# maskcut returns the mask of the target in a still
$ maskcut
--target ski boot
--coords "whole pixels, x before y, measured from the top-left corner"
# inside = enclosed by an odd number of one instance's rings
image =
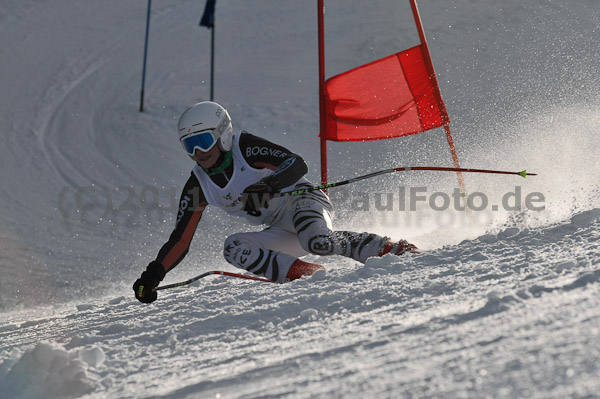
[[[418,254],[421,253],[415,245],[409,243],[405,240],[400,240],[397,242],[392,242],[389,237],[384,237],[383,243],[379,251],[379,258],[389,253],[394,255],[401,256],[405,254],[406,252]]]
[[[286,276],[286,281],[292,281],[300,278],[303,276],[309,276],[313,275],[316,271],[321,270],[326,270],[323,266],[316,264],[305,262],[299,259],[293,263],[288,272]]]

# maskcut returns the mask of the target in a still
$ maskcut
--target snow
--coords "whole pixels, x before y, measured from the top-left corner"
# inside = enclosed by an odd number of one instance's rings
[[[95,367],[101,363],[104,357],[102,350],[96,347],[73,352],[68,351],[59,345],[41,342],[33,348],[20,355],[16,348],[9,359],[4,360],[0,373],[5,397],[77,397],[93,391],[97,384],[88,376],[87,369],[91,366]]]
[[[212,275],[183,288],[160,291],[158,301],[148,306],[134,300],[130,287],[172,230],[178,193],[192,168],[175,139],[174,125],[183,108],[209,96],[209,30],[197,26],[204,2],[154,0],[146,88],[146,113],[138,113],[146,10],[144,2],[108,1],[82,4],[70,1],[6,0],[0,6],[1,125],[4,139],[0,155],[0,398],[326,398],[368,397],[537,398],[598,398],[600,314],[600,188],[597,42],[600,8],[596,1],[420,1],[420,8],[462,164],[466,167],[531,171],[536,177],[465,175],[469,193],[485,193],[491,207],[479,212],[435,211],[428,202],[419,202],[415,211],[399,211],[401,188],[420,187],[450,195],[457,182],[453,174],[414,172],[393,174],[329,191],[336,206],[338,227],[405,238],[426,250],[420,255],[371,259],[364,266],[340,257],[306,257],[328,269],[284,286]],[[316,26],[316,6],[290,0],[217,3],[217,50],[216,99],[228,107],[236,126],[278,142],[302,154],[310,165],[309,179],[319,181]],[[418,41],[407,2],[326,0],[327,76],[410,47]],[[336,181],[390,167],[423,165],[452,166],[444,135],[436,130],[398,140],[363,143],[329,143],[331,181]],[[248,227],[212,209],[204,216],[187,259],[167,276],[165,283],[180,281],[210,270],[236,271],[221,258],[224,237]],[[543,209],[490,210],[507,194],[520,192],[522,203],[529,194],[543,193]],[[388,193],[393,196],[393,211],[377,210]]]

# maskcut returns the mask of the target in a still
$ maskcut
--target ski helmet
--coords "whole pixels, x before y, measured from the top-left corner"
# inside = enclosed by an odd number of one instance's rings
[[[226,109],[219,104],[209,101],[205,101],[193,105],[186,109],[181,116],[178,123],[178,131],[181,144],[189,155],[193,155],[196,148],[206,152],[213,148],[216,143],[221,151],[228,151],[232,148],[233,134],[233,130],[230,117]]]

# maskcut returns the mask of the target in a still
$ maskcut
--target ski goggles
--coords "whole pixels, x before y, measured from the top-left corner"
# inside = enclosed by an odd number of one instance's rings
[[[206,152],[213,148],[217,141],[214,136],[213,131],[214,129],[193,133],[188,135],[181,138],[181,142],[184,148],[189,155],[193,157],[196,148],[203,152]]]

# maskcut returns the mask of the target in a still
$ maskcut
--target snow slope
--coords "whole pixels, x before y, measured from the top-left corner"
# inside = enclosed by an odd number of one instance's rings
[[[484,193],[494,205],[508,192],[542,193],[544,210],[474,211],[471,219],[450,209],[439,213],[423,202],[416,211],[377,211],[375,192],[398,199],[400,188],[420,187],[450,194],[456,181],[452,174],[416,173],[382,177],[330,193],[337,207],[337,226],[408,238],[427,252],[412,257],[371,259],[364,267],[342,258],[308,258],[326,265],[328,272],[284,286],[212,276],[185,288],[161,292],[158,302],[146,307],[133,299],[130,287],[171,231],[177,198],[191,166],[175,140],[174,124],[185,106],[208,97],[209,31],[197,26],[204,5],[194,1],[153,1],[145,113],[138,113],[146,4],[110,0],[102,2],[7,0],[0,5],[1,126],[4,139],[0,152],[0,398],[83,397],[91,398],[424,397],[598,397],[599,269],[598,245],[600,218],[598,147],[598,33],[600,5],[593,1],[421,1],[420,8],[463,166],[538,172],[537,178],[466,175],[468,191]],[[311,168],[310,179],[318,181],[316,7],[299,1],[219,3],[217,7],[217,67],[216,98],[230,110],[236,126],[284,144],[306,157]],[[327,76],[415,45],[417,41],[407,3],[379,0],[372,2],[326,0]],[[398,140],[364,143],[329,143],[332,181],[390,167],[418,165],[452,165],[442,132],[430,132]],[[232,270],[220,256],[223,238],[246,227],[210,209],[196,235],[188,258],[167,276],[167,284],[213,269]],[[357,205],[368,191],[369,208]]]
[[[335,260],[326,264],[331,271],[284,286],[215,277],[200,280],[192,287],[163,293],[153,306],[134,305],[129,295],[89,301],[58,308],[49,316],[9,314],[0,335],[13,351],[4,354],[0,377],[6,397],[39,397],[48,392],[61,397],[90,394],[84,397],[198,398],[335,397],[596,397],[598,390],[600,279],[599,236],[600,208],[578,214],[561,224],[529,230],[513,228],[402,260],[392,256],[369,260],[365,266],[340,267]]]

